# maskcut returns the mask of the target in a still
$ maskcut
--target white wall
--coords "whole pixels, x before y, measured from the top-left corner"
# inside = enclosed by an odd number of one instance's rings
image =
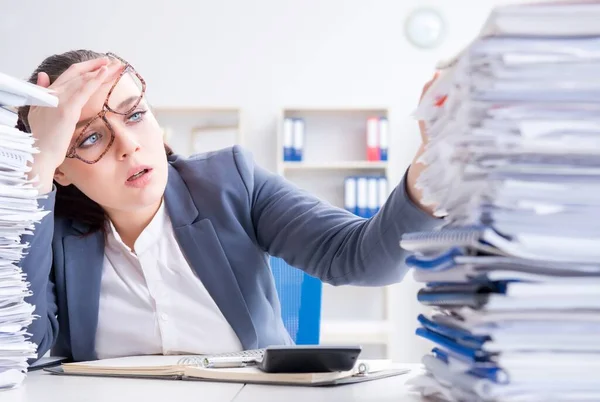
[[[155,0],[105,0],[101,2],[76,0],[37,1],[33,0],[0,0],[0,71],[24,78],[48,55],[77,48],[116,52],[132,63],[146,79],[151,102],[158,106],[226,106],[242,108],[247,146],[264,167],[275,170],[275,120],[282,107],[327,106],[383,106],[391,109],[391,160],[396,182],[410,161],[419,141],[417,125],[409,116],[418,100],[423,83],[431,77],[436,60],[452,55],[475,36],[492,6],[502,0],[433,0],[428,2],[412,0],[220,0],[172,0],[168,3]],[[413,48],[403,37],[403,21],[409,10],[418,5],[431,5],[443,12],[448,24],[447,36],[441,48],[425,51]],[[417,361],[427,346],[414,336],[415,320],[419,307],[415,300],[416,285],[408,279],[398,287],[404,291],[398,301],[407,307],[399,318],[398,337],[407,345],[395,354],[395,358],[406,361]]]

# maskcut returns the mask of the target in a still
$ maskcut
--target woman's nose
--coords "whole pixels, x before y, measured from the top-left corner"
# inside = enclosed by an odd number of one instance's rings
[[[140,149],[140,144],[136,135],[126,128],[122,127],[116,127],[112,126],[115,134],[115,142],[117,154],[118,158],[122,160],[130,156],[136,152]]]

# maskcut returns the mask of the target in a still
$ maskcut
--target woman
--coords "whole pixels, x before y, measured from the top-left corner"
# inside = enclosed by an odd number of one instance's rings
[[[21,262],[33,292],[28,301],[35,305],[38,317],[29,328],[40,357],[52,348],[52,353],[78,361],[138,354],[215,353],[292,343],[280,317],[280,308],[268,261],[269,254],[280,258],[329,284],[377,286],[398,282],[404,274],[403,260],[405,255],[397,243],[404,232],[430,228],[437,223],[424,207],[414,204],[419,197],[414,185],[420,167],[414,163],[379,213],[368,221],[323,202],[255,164],[249,154],[237,146],[187,159],[173,154],[163,142],[161,131],[145,98],[145,81],[128,63],[118,57],[80,50],[48,57],[33,74],[29,81],[54,90],[59,98],[58,108],[24,107],[19,112],[19,128],[32,133],[41,152],[35,158],[30,175],[39,179],[40,191],[48,196],[39,205],[50,212],[24,240],[30,243],[29,253]]]

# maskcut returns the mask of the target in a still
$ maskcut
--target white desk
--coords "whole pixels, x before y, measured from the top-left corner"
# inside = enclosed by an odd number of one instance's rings
[[[415,373],[373,381],[333,387],[305,387],[225,383],[194,381],[184,381],[66,376],[54,375],[41,371],[29,372],[24,383],[19,388],[8,391],[0,391],[0,402],[105,402],[114,401],[143,402],[148,401],[189,402],[271,402],[304,402],[335,401],[353,402],[366,401],[420,402],[426,400],[413,393],[409,393],[403,383]]]
[[[139,402],[159,401],[176,402],[227,402],[232,401],[244,386],[243,384],[162,380],[63,376],[55,375],[41,371],[29,372],[23,384],[19,388],[7,391],[0,391],[0,402],[107,402],[116,401]]]
[[[332,387],[302,387],[247,384],[237,396],[233,402],[319,402],[323,401],[330,402],[334,401],[355,402],[388,402],[421,402],[427,400],[415,393],[410,393],[404,384],[406,380],[416,374],[404,375],[366,382]]]

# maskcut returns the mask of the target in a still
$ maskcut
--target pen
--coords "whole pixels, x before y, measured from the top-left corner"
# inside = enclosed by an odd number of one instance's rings
[[[238,357],[234,358],[228,357],[215,357],[213,358],[206,358],[202,359],[202,367],[207,368],[235,368],[244,367],[256,364],[256,359],[249,359],[246,357],[242,358]]]

